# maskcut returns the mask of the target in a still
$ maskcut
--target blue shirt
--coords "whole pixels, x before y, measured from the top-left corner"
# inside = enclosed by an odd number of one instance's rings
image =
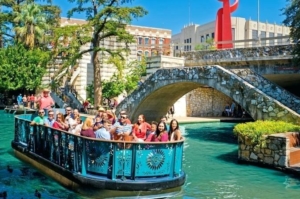
[[[44,125],[46,125],[50,127],[52,127],[55,121],[55,119],[50,120],[48,117],[46,118],[44,118]]]
[[[22,102],[23,100],[22,96],[20,94],[17,98],[18,103],[19,102]]]
[[[101,128],[96,131],[95,132],[96,138],[108,140],[111,140],[111,136],[109,131],[108,131],[103,127]]]
[[[132,131],[132,126],[126,123],[124,124],[119,123],[121,122],[117,122],[112,126],[114,127],[118,127],[116,128],[116,132],[117,134],[121,133],[130,132]]]

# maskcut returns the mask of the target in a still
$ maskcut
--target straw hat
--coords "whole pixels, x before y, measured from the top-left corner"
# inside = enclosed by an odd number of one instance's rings
[[[50,90],[46,88],[42,90],[44,91],[42,92],[50,92]]]
[[[105,109],[103,107],[99,107],[98,111],[105,112]]]

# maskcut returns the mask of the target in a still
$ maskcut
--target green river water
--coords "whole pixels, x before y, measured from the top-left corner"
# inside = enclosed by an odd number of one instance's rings
[[[300,198],[300,177],[283,173],[279,171],[243,164],[237,164],[237,140],[232,134],[232,130],[235,124],[231,123],[216,123],[202,123],[185,125],[185,135],[184,163],[183,168],[187,175],[187,179],[185,184],[177,195],[172,198],[197,199],[237,198],[248,199],[293,199]],[[7,199],[27,199],[36,198],[34,195],[35,190],[38,190],[44,198],[50,199],[55,198],[91,198],[90,196],[84,196],[66,189],[51,179],[14,157],[11,148],[10,143],[13,138],[14,120],[14,116],[0,111],[0,192],[7,191],[8,195]],[[11,173],[7,170],[7,165],[14,169]],[[104,198],[100,195],[94,198]]]

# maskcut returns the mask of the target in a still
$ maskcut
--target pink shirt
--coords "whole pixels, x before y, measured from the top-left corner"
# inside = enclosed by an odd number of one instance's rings
[[[38,100],[40,107],[40,109],[50,109],[53,104],[54,106],[54,102],[50,95],[47,97],[42,96],[44,97],[42,97]]]
[[[157,142],[167,142],[168,140],[168,134],[169,133],[165,132],[160,136],[162,137],[157,137],[156,135],[152,137],[152,141]]]

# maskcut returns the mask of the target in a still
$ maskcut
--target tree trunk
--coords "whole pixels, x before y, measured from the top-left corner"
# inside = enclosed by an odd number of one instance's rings
[[[94,74],[94,107],[96,108],[102,105],[102,93],[101,76],[101,68],[99,59],[98,55],[99,56],[97,52],[94,52],[92,58],[93,62]]]

